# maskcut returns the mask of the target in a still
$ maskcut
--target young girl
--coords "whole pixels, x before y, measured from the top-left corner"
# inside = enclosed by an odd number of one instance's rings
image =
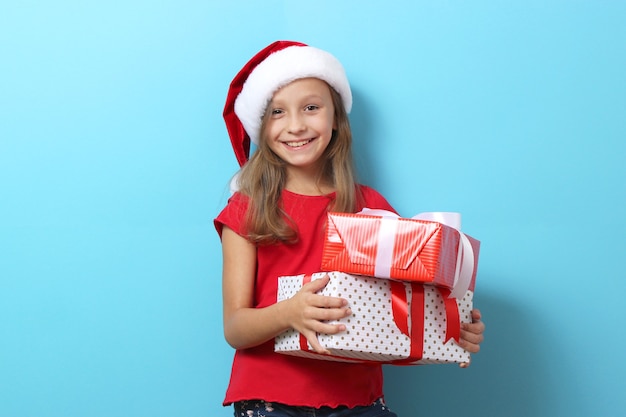
[[[364,208],[394,210],[376,190],[356,183],[352,157],[352,139],[348,116],[352,103],[351,90],[342,65],[329,53],[297,42],[279,41],[268,46],[253,57],[232,81],[224,111],[228,131],[241,169],[234,181],[235,192],[214,222],[223,245],[223,318],[225,338],[236,350],[224,405],[234,404],[235,416],[396,416],[383,403],[383,378],[381,365],[347,363],[303,358],[274,353],[274,337],[291,328],[303,333],[316,352],[327,353],[317,340],[316,333],[334,334],[345,330],[344,326],[325,323],[351,315],[347,300],[315,294],[328,283],[328,278],[313,281],[305,285],[293,298],[277,303],[277,276],[308,274],[320,271],[325,222],[328,211],[357,212]],[[485,328],[476,309],[473,313],[474,323],[465,325],[461,335],[461,346],[472,352],[478,352]],[[250,141],[258,146],[250,158]]]

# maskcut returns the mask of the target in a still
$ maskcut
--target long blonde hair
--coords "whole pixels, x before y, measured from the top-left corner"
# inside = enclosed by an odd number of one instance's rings
[[[250,198],[245,222],[250,240],[258,244],[293,243],[298,240],[297,227],[281,207],[281,198],[287,178],[286,165],[269,147],[266,139],[262,133],[257,149],[241,170],[237,180],[240,192]],[[361,197],[357,184],[352,152],[352,135],[349,120],[340,95],[329,85],[334,107],[334,119],[336,126],[329,144],[323,155],[323,163],[318,182],[332,184],[335,190],[335,198],[330,204],[329,209],[338,212],[355,212]],[[270,113],[266,111],[261,126],[261,131],[263,134]]]

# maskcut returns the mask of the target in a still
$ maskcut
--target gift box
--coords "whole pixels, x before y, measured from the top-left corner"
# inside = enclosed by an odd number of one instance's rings
[[[460,323],[471,322],[471,315],[473,291],[468,291],[462,299],[448,298],[449,290],[419,283],[403,282],[348,274],[340,272],[328,272],[331,281],[319,293],[324,295],[345,298],[353,312],[350,316],[331,322],[345,324],[346,330],[337,334],[318,334],[319,343],[330,351],[330,355],[316,354],[304,336],[292,329],[285,332],[275,338],[275,352],[317,359],[351,362],[378,362],[399,365],[410,365],[469,362],[471,355],[457,344],[460,332]],[[322,278],[326,273],[279,277],[277,301],[291,298],[307,281]]]
[[[480,242],[475,239],[460,232],[460,216],[456,213],[428,213],[423,216],[427,218],[439,218],[443,221],[423,220],[418,218],[406,219],[389,212],[368,209],[360,213],[329,213],[321,270],[326,271],[340,271],[352,274],[426,283],[453,289],[453,297],[463,297],[476,275]],[[442,221],[458,224],[447,225]]]

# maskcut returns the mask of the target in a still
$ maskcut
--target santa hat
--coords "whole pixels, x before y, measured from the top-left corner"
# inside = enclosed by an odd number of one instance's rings
[[[352,97],[349,83],[342,65],[334,56],[327,52],[298,42],[288,41],[278,41],[271,44],[256,54],[239,72],[231,82],[223,114],[236,157],[241,167],[248,161],[250,150],[250,143],[258,144],[262,119],[267,106],[273,95],[280,88],[298,79],[313,77],[325,81],[337,91],[342,99],[345,110],[349,114],[352,104]]]

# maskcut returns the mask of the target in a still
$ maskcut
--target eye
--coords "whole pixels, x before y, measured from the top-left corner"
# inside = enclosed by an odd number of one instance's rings
[[[319,106],[315,105],[308,105],[305,107],[305,111],[314,111],[319,109]]]
[[[270,113],[271,113],[272,116],[277,116],[283,114],[284,111],[283,110],[279,108],[274,108],[276,109],[272,109]]]

